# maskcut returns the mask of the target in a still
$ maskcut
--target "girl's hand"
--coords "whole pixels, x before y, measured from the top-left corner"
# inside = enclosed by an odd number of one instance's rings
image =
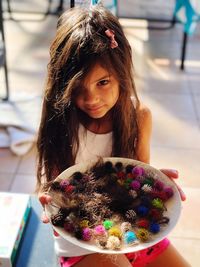
[[[43,211],[41,217],[42,222],[45,223],[49,223],[49,220],[45,212],[44,207],[45,204],[49,204],[52,200],[51,196],[49,196],[49,195],[45,193],[41,193],[40,195],[39,193],[39,200],[40,202],[43,207]]]
[[[41,217],[42,222],[45,223],[49,223],[49,219],[46,214],[44,208],[44,206],[45,204],[49,204],[52,200],[51,196],[49,196],[49,195],[45,193],[41,193],[40,195],[39,193],[39,200],[41,204],[43,207],[43,211]],[[53,232],[54,236],[59,236],[59,235],[54,229]]]
[[[178,171],[173,169],[160,169],[160,171],[164,173],[166,175],[171,179],[174,180],[172,179],[177,179],[179,176]],[[186,200],[186,196],[182,189],[175,183],[180,194],[181,200],[184,201]]]

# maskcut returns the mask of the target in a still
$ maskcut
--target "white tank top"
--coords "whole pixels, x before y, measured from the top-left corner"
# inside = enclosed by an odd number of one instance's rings
[[[99,156],[103,157],[107,157],[111,156],[112,146],[112,132],[111,132],[104,134],[96,134],[92,132],[85,129],[83,125],[79,125],[79,149],[76,158],[75,162],[78,163],[92,159]],[[93,253],[95,253],[88,250],[79,247],[67,241],[60,236],[56,237],[54,237],[55,241],[55,250],[57,255],[66,257],[79,256]]]

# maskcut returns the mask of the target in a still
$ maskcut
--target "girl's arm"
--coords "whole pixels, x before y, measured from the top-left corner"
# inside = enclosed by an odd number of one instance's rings
[[[138,160],[139,160],[145,163],[149,163],[150,161],[150,143],[152,128],[152,120],[151,111],[145,106],[141,104],[140,105],[138,112],[138,130],[139,130],[137,147],[136,151],[138,156]],[[174,179],[178,178],[178,171],[171,169],[161,169],[162,172],[167,175],[170,179]],[[182,189],[176,184],[177,187],[179,191],[182,201],[186,200],[186,197]]]
[[[150,143],[152,128],[152,117],[150,109],[142,104],[140,104],[137,115],[138,119],[138,140],[136,150],[138,160],[143,162],[145,163],[149,163],[150,161]]]

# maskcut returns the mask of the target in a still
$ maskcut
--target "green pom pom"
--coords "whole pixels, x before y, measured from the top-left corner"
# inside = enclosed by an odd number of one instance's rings
[[[103,225],[107,231],[109,229],[113,226],[113,222],[109,220],[105,220],[103,223]]]
[[[154,180],[153,179],[149,177],[150,178],[146,178],[143,183],[143,184],[147,184],[151,186],[155,185],[154,184]]]
[[[162,209],[164,208],[164,205],[162,200],[158,198],[154,199],[153,198],[152,204],[155,208]]]

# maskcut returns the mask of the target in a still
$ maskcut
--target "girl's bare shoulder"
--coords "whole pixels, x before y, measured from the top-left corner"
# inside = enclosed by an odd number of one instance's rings
[[[147,124],[151,124],[152,120],[152,114],[150,109],[145,104],[141,103],[140,103],[138,108],[137,111],[138,124],[139,128],[140,126],[144,127],[144,123],[145,125]]]
[[[141,103],[137,110],[138,129],[138,133],[137,152],[138,160],[143,161],[141,162],[149,163],[150,159],[150,143],[152,128],[152,117],[150,109],[145,105]]]

